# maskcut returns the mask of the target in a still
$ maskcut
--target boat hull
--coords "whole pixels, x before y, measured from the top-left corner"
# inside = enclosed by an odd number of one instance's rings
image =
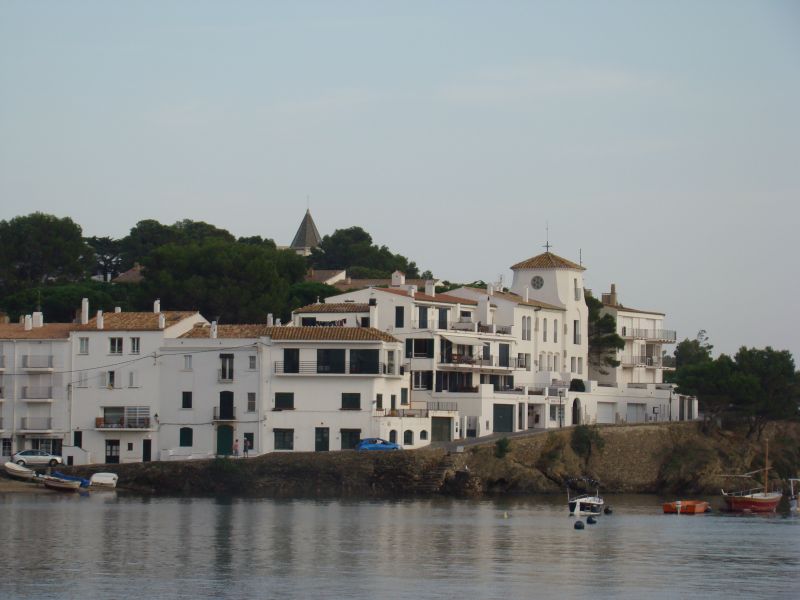
[[[663,512],[666,514],[701,514],[709,512],[709,503],[705,501],[687,500],[682,500],[678,501],[668,502],[663,504]]]
[[[6,462],[4,466],[6,472],[9,476],[26,481],[32,481],[36,477],[36,473],[32,470],[16,464],[12,462]]]
[[[99,489],[115,489],[118,481],[118,476],[113,473],[95,473],[90,479],[90,488]]]
[[[81,482],[77,481],[59,479],[54,477],[46,476],[41,479],[46,487],[57,491],[74,492],[80,488]]]
[[[776,492],[764,493],[742,495],[724,495],[724,499],[726,503],[728,510],[732,512],[745,512],[764,513],[775,512],[783,494]]]
[[[590,498],[574,499],[568,502],[569,511],[570,515],[583,516],[597,516],[603,513],[604,502],[601,498],[594,497]]]

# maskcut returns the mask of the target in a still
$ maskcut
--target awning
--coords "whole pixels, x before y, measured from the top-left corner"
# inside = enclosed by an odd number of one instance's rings
[[[460,345],[479,346],[483,346],[484,344],[489,343],[488,340],[482,340],[478,338],[474,337],[466,336],[448,336],[442,335],[442,337],[449,341],[453,344]]]

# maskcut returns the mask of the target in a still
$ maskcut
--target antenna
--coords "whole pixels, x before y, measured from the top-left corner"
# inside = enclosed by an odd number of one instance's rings
[[[583,249],[579,248],[579,263],[581,267],[582,265],[582,250]]]
[[[307,211],[310,211],[310,195],[307,194],[306,198],[307,204]]]
[[[545,251],[549,253],[551,247],[552,247],[550,243],[549,242],[549,222],[546,222],[546,243],[543,247],[547,250]]]

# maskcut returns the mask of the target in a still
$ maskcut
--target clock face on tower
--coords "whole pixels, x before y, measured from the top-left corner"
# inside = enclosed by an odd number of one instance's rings
[[[531,283],[532,287],[537,290],[542,288],[544,283],[543,279],[542,277],[537,275],[532,278]]]

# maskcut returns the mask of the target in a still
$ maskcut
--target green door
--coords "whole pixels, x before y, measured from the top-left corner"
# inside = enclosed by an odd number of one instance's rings
[[[228,425],[219,425],[217,429],[217,455],[227,456],[232,454],[233,438],[233,428]]]
[[[493,407],[493,432],[513,432],[513,415],[514,409],[513,405],[509,405],[495,404]]]
[[[315,451],[320,452],[329,451],[329,428],[325,427],[316,427],[315,430]]]
[[[451,418],[447,417],[432,417],[431,422],[432,429],[431,436],[431,441],[436,442],[440,442],[451,441]]]

